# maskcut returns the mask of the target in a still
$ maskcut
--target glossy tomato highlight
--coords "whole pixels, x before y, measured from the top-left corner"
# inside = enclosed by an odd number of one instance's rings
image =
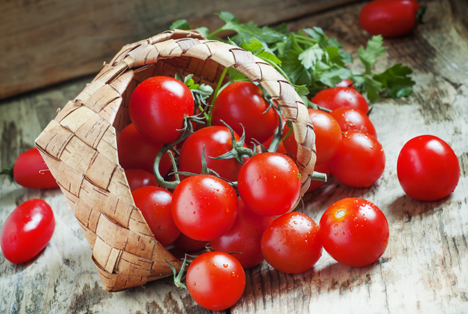
[[[337,87],[325,89],[319,92],[311,99],[312,103],[325,108],[332,110],[343,107],[351,107],[360,110],[366,114],[369,110],[368,104],[364,97],[357,91],[353,88],[349,87]]]
[[[37,148],[32,148],[20,154],[17,159],[13,167],[13,175],[15,182],[24,187],[35,189],[40,189],[57,188],[58,185],[55,179],[52,175],[40,153]]]
[[[383,255],[388,244],[389,234],[389,229],[387,219],[380,209],[374,204],[363,199],[355,198],[345,198],[335,203],[327,209],[321,218],[320,223],[320,238],[324,248],[335,260],[347,266],[358,267],[366,266],[374,262]]]

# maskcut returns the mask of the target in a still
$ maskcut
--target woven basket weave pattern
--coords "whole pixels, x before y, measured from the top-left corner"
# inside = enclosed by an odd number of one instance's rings
[[[36,140],[36,144],[69,203],[93,251],[92,258],[107,291],[117,291],[141,285],[149,281],[172,275],[172,271],[165,261],[169,261],[179,269],[180,264],[154,237],[139,210],[135,206],[124,172],[118,161],[116,138],[119,132],[130,123],[128,105],[131,94],[139,83],[152,76],[161,75],[174,76],[175,72],[183,75],[194,74],[195,80],[212,86],[216,85],[225,67],[233,67],[253,81],[259,82],[280,106],[287,119],[293,121],[296,141],[298,142],[297,163],[302,174],[301,180],[302,184],[301,195],[307,190],[315,163],[315,136],[305,106],[293,88],[272,66],[242,49],[216,41],[205,40],[198,32],[176,30],[163,33],[146,40],[125,46],[114,58],[74,100],[67,103]]]

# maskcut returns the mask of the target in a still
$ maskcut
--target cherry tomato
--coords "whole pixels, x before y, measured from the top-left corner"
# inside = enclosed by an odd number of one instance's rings
[[[320,238],[324,248],[335,260],[347,266],[358,267],[366,266],[373,263],[384,253],[388,243],[389,235],[389,229],[387,219],[380,209],[372,203],[366,200],[358,198],[345,198],[335,203],[326,210],[320,221]]]
[[[266,216],[272,216],[284,214],[291,209],[296,202],[300,194],[301,182],[300,177],[300,173],[296,165],[288,156],[278,153],[261,153],[249,159],[240,170],[238,180],[238,189],[240,197],[251,210],[259,215]]]
[[[342,140],[342,133],[339,125],[333,116],[321,110],[317,110],[308,108],[309,117],[313,125],[316,138],[316,142],[317,164],[322,164],[326,162],[335,155],[339,148]],[[291,154],[295,155],[297,152],[297,144],[293,133],[284,140],[286,150]],[[286,124],[285,131],[289,131],[289,128]]]
[[[134,90],[129,103],[129,111],[130,117],[136,128],[142,135],[155,142],[162,143],[171,143],[176,141],[181,135],[185,117],[193,114],[194,110],[194,102],[193,97],[188,87],[180,81],[170,77],[161,76],[152,77],[144,81]]]
[[[373,184],[379,179],[383,172],[385,167],[385,155],[381,144],[373,136],[361,131],[349,131],[344,133],[342,143],[336,155],[328,163],[332,175],[337,178],[340,182],[352,187],[367,187]]]
[[[129,186],[132,192],[137,189],[144,186],[158,186],[157,182],[153,174],[144,170],[138,169],[126,169],[125,172]]]
[[[415,0],[375,0],[377,1],[372,1],[365,5],[361,11],[359,21],[362,28],[371,34],[376,35],[381,35],[384,37],[397,37],[402,36],[410,32],[417,24],[417,14],[420,7],[419,3]]]
[[[352,108],[344,107],[333,110],[329,115],[333,116],[338,123],[340,127],[342,132],[354,130],[359,130],[370,134],[377,138],[377,134],[374,126],[366,114],[359,110]]]
[[[186,252],[191,252],[200,250],[206,247],[206,245],[210,242],[206,241],[200,241],[192,239],[181,233],[179,237],[173,242],[174,246]]]
[[[191,296],[199,305],[207,309],[215,311],[222,311],[234,305],[241,297],[245,288],[245,274],[241,265],[235,258],[228,254],[223,252],[210,252],[201,255],[194,259],[187,270],[186,281],[186,285]]]
[[[264,233],[261,242],[261,248],[263,255],[268,263],[277,270],[287,273],[301,273],[313,267],[322,255],[322,246],[319,237],[319,227],[311,218],[304,214],[292,212],[285,214],[273,221]]]
[[[180,232],[174,222],[171,211],[172,195],[169,191],[159,187],[150,186],[146,186],[135,190],[132,194],[135,204],[140,210],[147,223],[154,235],[157,241],[159,241],[164,247],[174,242],[179,237]]]
[[[330,88],[323,90],[318,93],[311,99],[312,103],[325,108],[332,110],[343,107],[351,107],[360,110],[367,115],[369,108],[367,102],[363,96],[357,91],[353,88],[347,87],[337,87],[333,88]]]
[[[184,179],[175,189],[173,195],[172,213],[175,222],[180,231],[189,237],[196,240],[203,241],[209,241],[219,237],[226,233],[233,225],[236,219],[237,209],[237,195],[235,190],[225,181],[212,175],[197,175]]]
[[[152,142],[144,137],[138,132],[133,124],[130,124],[123,129],[118,136],[117,142],[119,162],[123,169],[141,169],[153,173],[153,167],[155,158],[162,144]],[[162,176],[167,174],[172,165],[169,155],[166,153],[162,158],[159,166],[159,170]]]
[[[340,83],[336,84],[335,88],[336,87],[347,87],[354,88],[354,82],[352,80],[348,79],[343,79]]]
[[[14,180],[20,185],[26,188],[37,189],[42,189],[55,188],[59,187],[55,179],[48,168],[37,148],[32,148],[20,154],[15,163],[12,171]]]
[[[413,138],[403,146],[398,158],[397,167],[398,179],[403,189],[408,196],[417,200],[428,201],[433,201],[441,199],[452,193],[455,189],[458,183],[460,175],[460,168],[458,159],[451,147],[444,141],[437,137],[430,135],[424,135]]]
[[[232,255],[241,263],[244,268],[249,268],[260,264],[264,259],[261,250],[261,240],[263,233],[273,220],[273,218],[258,215],[253,212],[241,201],[239,201],[238,212],[236,221],[231,229],[221,237],[210,241],[210,245],[215,251],[230,252],[241,252],[244,254],[234,254]]]
[[[229,85],[219,93],[214,103],[212,110],[212,125],[224,125],[221,120],[228,124],[236,133],[242,135],[243,132],[242,125],[245,130],[245,142],[249,147],[253,138],[262,143],[268,140],[274,133],[278,125],[278,115],[275,109],[272,107],[265,113],[269,106],[268,102],[264,100],[260,88],[251,82],[245,81],[239,81]]]
[[[13,263],[23,263],[30,260],[42,251],[52,237],[55,227],[55,222],[54,215],[50,206],[44,201],[40,199],[31,199],[19,205],[7,218],[2,228],[1,235],[1,249],[6,259]]]
[[[222,155],[227,152],[232,150],[231,135],[228,128],[224,126],[213,126],[200,129],[187,138],[180,151],[179,161],[180,171],[186,171],[198,174],[202,172],[202,155],[203,147],[205,147],[205,158],[207,163],[207,167],[215,171],[222,177],[231,181],[237,181],[237,177],[242,165],[235,159],[231,159],[215,160],[209,157],[217,157]],[[236,141],[239,140],[239,136],[235,133],[234,134]]]
[[[314,170],[315,171],[319,172],[324,173],[328,176],[326,177],[329,178],[330,174],[328,163],[323,163],[325,164],[315,165]],[[316,180],[312,180],[308,189],[307,192],[310,192],[316,190],[326,183],[323,181]]]

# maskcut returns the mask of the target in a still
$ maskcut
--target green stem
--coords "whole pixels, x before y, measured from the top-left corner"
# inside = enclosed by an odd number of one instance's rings
[[[187,117],[184,121],[185,129],[184,133],[182,135],[176,142],[163,145],[158,152],[158,154],[156,155],[153,167],[153,171],[157,182],[161,187],[168,189],[175,189],[180,182],[180,177],[176,174],[176,180],[172,181],[165,181],[159,171],[159,165],[162,158],[167,151],[171,159],[172,164],[174,168],[174,172],[177,172],[177,168],[175,160],[172,152],[169,152],[171,148],[176,146],[190,136],[193,132],[193,127],[191,123]]]
[[[213,94],[213,99],[212,97],[211,105],[207,119],[207,126],[211,126],[212,116],[212,110],[214,102],[217,96],[223,81],[226,74],[229,68],[227,66],[223,71],[221,75],[215,90]]]
[[[269,147],[268,150],[268,152],[276,152],[280,143],[282,139],[283,127],[282,118],[281,109],[275,107],[278,113],[278,127],[273,137]]]

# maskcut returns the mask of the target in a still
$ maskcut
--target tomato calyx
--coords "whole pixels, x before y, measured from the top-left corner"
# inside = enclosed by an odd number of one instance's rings
[[[416,19],[418,24],[425,24],[425,22],[423,20],[425,13],[427,9],[427,6],[423,5],[422,4],[416,14]]]
[[[9,178],[11,182],[15,182],[13,174],[13,169],[14,165],[10,165],[12,166],[5,168],[0,171],[0,175],[7,175]]]
[[[185,269],[187,264],[190,264],[191,260],[187,260],[187,256],[192,257],[190,258],[195,258],[198,256],[194,255],[185,254],[183,262],[179,272],[178,271],[178,274],[176,269],[170,262],[165,259],[165,262],[168,264],[171,269],[173,273],[174,283],[176,287],[187,290],[187,286],[182,282],[185,278],[184,273],[185,273]]]
[[[206,118],[207,116],[206,112],[206,108],[210,106],[206,101],[213,93],[213,88],[206,84],[197,84],[193,79],[193,74],[188,74],[185,78],[182,76],[176,73],[175,78],[184,83],[189,89],[194,99],[195,103],[195,113],[197,108],[203,113],[203,117]]]
[[[221,121],[228,129],[231,135],[232,150],[225,153],[217,157],[209,157],[214,160],[232,159],[236,159],[239,163],[243,165],[244,163],[243,159],[247,157],[251,157],[254,155],[254,151],[244,146],[245,138],[245,132],[243,127],[241,123],[243,131],[242,135],[238,141],[236,141],[234,132],[232,128],[228,124],[221,120]],[[206,161],[202,157],[202,165],[204,162],[206,166]]]

